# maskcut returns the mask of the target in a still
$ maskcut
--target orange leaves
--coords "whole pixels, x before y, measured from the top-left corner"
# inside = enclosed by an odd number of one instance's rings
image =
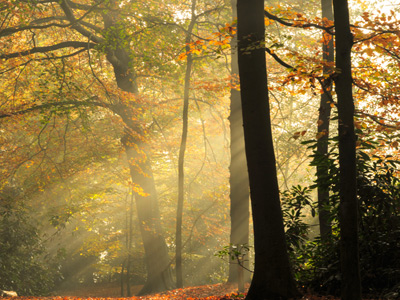
[[[326,134],[327,136],[327,131],[321,131],[323,132],[319,132],[316,134],[316,138],[317,140],[325,136]]]
[[[235,76],[228,76],[228,77],[220,79],[205,80],[197,81],[193,82],[193,88],[197,90],[203,90],[209,92],[221,92],[228,89],[232,88],[239,89],[239,85],[238,80]]]
[[[218,54],[222,51],[230,48],[230,41],[232,37],[236,34],[236,29],[235,25],[236,23],[235,21],[231,23],[226,23],[224,27],[219,28],[219,31],[212,33],[211,37],[203,39],[199,39],[190,43],[186,44],[186,52],[182,53],[178,56],[178,60],[182,60],[186,59],[186,58],[189,53],[197,55],[201,55],[203,52],[210,53],[214,52]]]
[[[300,136],[304,136],[307,132],[307,130],[306,130],[299,132],[295,132],[292,137],[293,139],[297,140]]]
[[[101,297],[83,297],[65,296],[43,297],[12,297],[12,299],[19,300],[102,300],[106,299],[121,300],[125,300],[129,299],[134,300],[227,300],[244,299],[247,294],[243,294],[235,292],[236,286],[232,284],[215,284],[213,285],[209,285],[193,287],[189,287],[181,289],[177,289],[161,293],[138,297],[123,298],[119,297],[107,298]],[[308,293],[301,298],[303,300],[332,300],[339,299],[332,296],[319,296]],[[9,298],[0,298],[1,299],[11,299]]]
[[[398,141],[394,141],[390,143],[390,147],[395,148],[397,149],[399,146],[399,142]]]

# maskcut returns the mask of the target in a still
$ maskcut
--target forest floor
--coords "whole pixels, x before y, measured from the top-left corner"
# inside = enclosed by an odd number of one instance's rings
[[[228,284],[214,284],[172,290],[157,294],[153,294],[140,297],[136,296],[127,299],[134,300],[239,300],[245,298],[245,294],[238,294],[237,291],[236,285]],[[100,284],[88,286],[84,286],[74,289],[63,290],[55,291],[51,297],[13,297],[12,300],[87,300],[122,299],[126,299],[120,296],[120,287],[118,283],[106,283],[104,284]],[[300,300],[336,300],[340,299],[332,296],[321,296],[309,294],[305,294]],[[132,286],[131,290],[133,295],[139,292],[142,286]],[[374,300],[370,298],[366,298],[362,300]]]

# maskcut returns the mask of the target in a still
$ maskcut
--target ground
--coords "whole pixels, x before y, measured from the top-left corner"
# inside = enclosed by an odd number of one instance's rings
[[[198,298],[202,299],[206,298],[213,299],[220,299],[237,291],[236,286],[231,284],[215,284],[211,285],[208,285],[192,287],[188,287],[183,289],[177,289],[154,295],[150,295],[143,297],[134,297],[140,299],[188,299],[192,298],[194,299]],[[97,285],[83,286],[77,289],[59,290],[54,292],[53,295],[56,296],[72,298],[117,298],[121,297],[121,292],[119,283],[106,283]],[[131,291],[133,295],[137,294],[140,290],[142,286],[132,286]],[[213,297],[215,298],[208,298]]]
[[[96,285],[84,286],[74,289],[55,291],[51,297],[12,297],[11,300],[104,300],[108,299],[113,300],[169,300],[239,300],[244,299],[245,295],[237,293],[236,285],[228,284],[217,284],[191,287],[187,287],[183,289],[177,289],[158,294],[154,294],[141,297],[122,298],[120,295],[120,287],[119,283],[106,283]],[[300,300],[336,300],[340,299],[332,296],[321,296],[309,294],[305,294]],[[132,286],[132,294],[139,292],[142,286]],[[363,300],[371,300],[373,299],[367,298]]]

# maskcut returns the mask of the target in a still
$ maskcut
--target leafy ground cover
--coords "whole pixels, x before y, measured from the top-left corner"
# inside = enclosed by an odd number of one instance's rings
[[[173,290],[161,293],[138,297],[130,297],[131,300],[236,300],[245,298],[245,294],[238,294],[235,285],[229,284],[214,284],[212,285],[206,285]],[[111,299],[115,300],[128,298],[119,297],[115,294],[119,293],[118,286],[114,285],[93,286],[81,288],[76,290],[63,291],[59,291],[60,294],[56,296],[46,297],[13,297],[12,300],[98,300]],[[300,300],[336,300],[340,299],[332,296],[321,296],[309,294],[305,294]],[[131,292],[136,292],[140,290],[141,286],[134,286]],[[374,300],[371,298],[365,298],[362,300]],[[1,299],[8,299],[6,298],[0,298]]]

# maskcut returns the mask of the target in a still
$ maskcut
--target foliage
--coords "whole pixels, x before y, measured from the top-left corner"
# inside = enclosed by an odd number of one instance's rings
[[[29,216],[26,210],[16,199],[16,191],[10,188],[0,194],[0,276],[1,288],[5,290],[14,290],[20,295],[45,295],[49,293],[53,287],[55,278],[59,276],[57,260],[49,257],[44,246],[37,222]],[[7,195],[6,191],[10,192]]]
[[[391,160],[390,156],[383,158],[368,155],[368,151],[375,149],[377,145],[370,141],[362,142],[363,148],[358,148],[358,172],[357,183],[359,206],[359,239],[360,263],[364,293],[372,294],[379,294],[388,292],[400,281],[400,255],[398,251],[400,243],[399,229],[400,225],[400,184],[398,174],[399,161]],[[314,152],[314,163],[323,162],[329,167],[331,176],[328,182],[332,185],[331,194],[332,196],[329,209],[331,213],[333,231],[329,241],[324,244],[319,237],[313,241],[305,243],[303,247],[298,247],[298,255],[304,260],[304,265],[297,269],[297,278],[302,284],[321,292],[328,294],[338,294],[340,287],[339,245],[340,233],[337,226],[337,212],[339,204],[335,193],[338,183],[336,175],[338,171],[337,161],[332,157],[328,159],[319,157],[318,153]],[[334,141],[332,149],[336,149],[336,142]],[[299,232],[304,227],[298,224]]]
[[[230,260],[234,261],[238,261],[239,259],[243,259],[243,255],[244,256],[249,252],[250,248],[251,247],[246,244],[240,245],[233,245],[231,244],[227,246],[224,246],[222,250],[217,251],[215,255],[220,258],[229,257]]]
[[[78,20],[68,21],[60,4],[68,1],[33,1],[4,1],[1,14],[3,26],[0,31],[1,56],[1,80],[0,191],[4,194],[10,182],[27,195],[20,203],[13,203],[6,218],[1,207],[1,236],[7,235],[6,243],[0,243],[0,268],[8,268],[4,289],[17,289],[6,280],[35,286],[25,294],[42,293],[41,289],[49,287],[53,263],[46,265],[39,221],[48,219],[64,233],[60,246],[66,248],[64,275],[80,281],[118,279],[122,263],[128,254],[126,243],[126,207],[123,202],[126,189],[135,185],[129,179],[126,157],[121,152],[120,139],[126,127],[112,109],[116,103],[125,103],[131,110],[132,121],[148,133],[144,138],[149,143],[157,185],[161,214],[170,252],[174,250],[176,163],[179,137],[182,85],[185,51],[184,35],[188,21],[188,2],[166,1],[99,1],[69,1]],[[225,69],[230,36],[236,31],[223,1],[198,1],[199,18],[189,48],[195,59],[190,105],[190,139],[185,166],[188,186],[184,228],[186,277],[194,282],[223,280],[226,273],[223,263],[205,267],[216,248],[226,243],[229,217],[227,175],[228,154],[226,150],[227,94],[231,77]],[[331,24],[311,16],[317,14],[317,1],[274,1],[269,1],[270,12],[294,23],[295,27],[278,26],[277,20],[265,19],[268,26],[267,47],[295,68],[285,70],[270,56],[268,62],[272,115],[279,176],[285,187],[311,177],[311,168],[304,167],[308,161],[306,148],[292,141],[315,134],[309,128],[316,124],[315,104],[319,99],[319,82],[324,63],[320,58],[321,31],[312,26],[303,31],[302,26],[312,23],[326,26]],[[398,157],[398,136],[391,134],[398,127],[399,71],[398,7],[394,5],[392,11],[368,13],[368,9],[377,7],[369,0],[354,16],[354,71],[355,99],[360,110],[356,126],[370,133],[387,133],[376,139],[386,147],[370,149],[364,153],[378,155],[387,151]],[[398,238],[398,210],[389,197],[396,193],[396,182],[389,184],[394,168],[389,173],[378,159],[363,159],[368,162],[362,169],[360,196],[365,206],[361,235],[362,261],[365,284],[376,290],[397,277],[398,257],[394,251]],[[336,228],[330,245],[322,245],[319,239],[304,244],[305,220],[299,206],[308,206],[309,189],[298,187],[282,195],[291,258],[300,282],[311,282],[312,278],[321,278],[311,283],[316,287],[322,283],[326,291],[336,291],[339,284],[337,246],[339,233]],[[106,59],[106,53],[128,45],[141,96],[134,97],[117,89],[112,68]],[[330,174],[316,183],[329,189],[332,221],[335,226],[338,197],[336,152],[333,146],[325,158],[314,153],[312,165],[326,165]],[[142,244],[135,216],[133,255],[134,279],[141,282],[145,276]],[[116,21],[114,27],[106,27],[102,17],[114,14]],[[12,252],[7,243],[10,235],[16,243]],[[31,204],[44,211],[27,211]],[[42,276],[41,286],[30,282]],[[36,259],[26,260],[27,253]]]
[[[310,194],[313,190],[308,187],[303,187],[299,186],[294,186],[289,190],[283,191],[281,197],[283,217],[285,228],[285,232],[288,250],[291,261],[294,274],[297,280],[299,280],[298,276],[309,258],[306,249],[308,245],[308,237],[310,226],[307,222],[305,214],[315,216],[315,208]]]

